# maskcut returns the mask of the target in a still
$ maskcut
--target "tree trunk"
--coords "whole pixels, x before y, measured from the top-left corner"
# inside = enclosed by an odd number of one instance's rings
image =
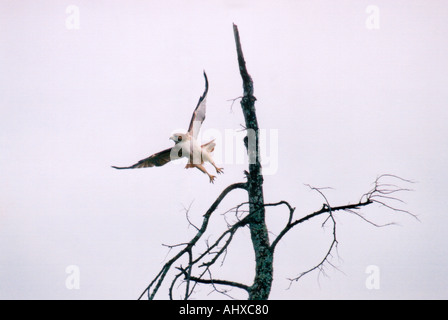
[[[238,58],[239,68],[243,83],[244,94],[241,103],[246,126],[247,134],[245,142],[249,158],[249,171],[247,175],[248,181],[249,214],[251,218],[249,224],[252,242],[255,254],[256,264],[255,277],[252,285],[249,290],[249,300],[266,300],[269,296],[273,279],[273,253],[270,246],[268,232],[265,221],[265,210],[263,192],[263,179],[259,154],[259,131],[255,108],[255,103],[256,99],[253,94],[253,82],[251,77],[247,71],[241,45],[237,25],[233,25]]]

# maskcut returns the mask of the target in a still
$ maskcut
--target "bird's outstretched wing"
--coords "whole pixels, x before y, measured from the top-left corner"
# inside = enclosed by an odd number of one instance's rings
[[[141,160],[135,164],[131,166],[127,167],[122,167],[112,166],[112,168],[119,169],[130,169],[141,168],[152,167],[156,166],[157,167],[162,166],[171,161],[171,152],[173,148],[168,148],[170,149],[167,149],[152,155],[149,157]]]
[[[205,90],[202,96],[201,96],[195,109],[192,116],[189,127],[188,132],[194,139],[197,139],[198,134],[202,124],[205,119],[206,115],[206,97],[208,90],[208,80],[205,72],[204,70],[205,84]]]

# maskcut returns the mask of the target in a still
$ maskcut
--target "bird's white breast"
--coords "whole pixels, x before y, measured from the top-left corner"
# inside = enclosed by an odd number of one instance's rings
[[[193,163],[198,164],[202,163],[201,157],[201,153],[202,149],[200,144],[198,143],[196,139],[190,138],[192,139],[187,139],[176,144],[174,148],[173,147],[174,153],[175,154],[181,154],[181,157],[184,158],[193,159]],[[181,151],[181,153],[178,152]]]

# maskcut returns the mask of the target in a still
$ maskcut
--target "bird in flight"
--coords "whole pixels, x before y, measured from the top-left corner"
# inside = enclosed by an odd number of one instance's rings
[[[205,90],[203,94],[200,98],[192,116],[187,133],[174,133],[169,139],[174,141],[175,145],[172,147],[159,152],[139,161],[133,165],[126,167],[122,167],[112,166],[112,168],[119,169],[131,169],[153,167],[157,167],[162,166],[173,160],[184,158],[188,159],[185,169],[196,168],[209,176],[210,183],[214,183],[216,177],[208,172],[204,166],[204,162],[208,162],[212,164],[218,174],[223,173],[223,168],[217,167],[213,160],[211,153],[213,152],[216,145],[214,140],[208,142],[202,145],[197,141],[198,134],[206,115],[206,98],[208,91],[208,79],[204,70],[205,86]]]

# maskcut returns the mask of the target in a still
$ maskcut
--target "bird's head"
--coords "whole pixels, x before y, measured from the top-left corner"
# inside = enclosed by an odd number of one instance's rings
[[[187,134],[178,133],[174,133],[169,139],[174,141],[176,144],[187,140],[188,138]]]

